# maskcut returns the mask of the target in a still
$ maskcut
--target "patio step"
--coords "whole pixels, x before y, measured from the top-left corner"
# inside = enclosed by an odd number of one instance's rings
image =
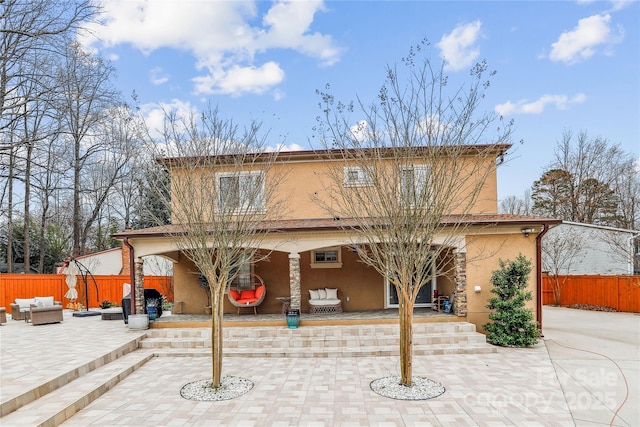
[[[31,402],[20,407],[9,414],[2,417],[0,424],[4,426],[57,426],[94,401],[140,367],[154,356],[150,351],[139,350],[124,355],[84,374],[63,386],[49,392],[45,391],[42,396],[36,389],[36,399]]]
[[[231,357],[354,357],[377,356],[399,356],[399,329],[397,325],[359,325],[355,326],[320,326],[289,329],[280,327],[224,328],[224,356]],[[413,350],[416,355],[473,354],[495,353],[496,348],[486,343],[485,335],[477,333],[473,324],[457,322],[455,323],[434,323],[414,325],[413,338]],[[152,329],[147,334],[147,338],[140,342],[140,348],[153,350],[157,356],[192,356],[210,355],[211,341],[209,328],[195,328],[191,329]]]

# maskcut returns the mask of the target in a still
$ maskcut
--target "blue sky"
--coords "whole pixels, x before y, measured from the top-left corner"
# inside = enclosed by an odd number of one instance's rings
[[[292,2],[206,1],[138,1],[108,0],[93,38],[84,39],[84,43],[112,60],[117,70],[117,86],[126,96],[135,90],[152,127],[158,121],[160,105],[184,109],[198,109],[210,102],[219,106],[223,116],[232,117],[241,124],[255,118],[263,122],[273,146],[283,142],[290,149],[318,148],[312,129],[319,112],[317,90],[330,83],[333,92],[340,100],[373,100],[385,76],[385,65],[398,64],[407,51],[426,37],[431,43],[430,58],[446,60],[446,68],[453,81],[468,81],[469,66],[484,58],[497,73],[481,108],[516,120],[510,159],[499,169],[499,197],[522,196],[553,158],[553,149],[565,130],[603,137],[640,158],[640,5],[638,1],[445,1],[296,1]]]

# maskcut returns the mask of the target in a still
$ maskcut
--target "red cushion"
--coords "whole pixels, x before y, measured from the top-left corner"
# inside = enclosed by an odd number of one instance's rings
[[[255,294],[255,290],[242,290],[240,295],[240,299],[243,300],[252,299],[256,298]]]
[[[254,298],[250,298],[252,299],[241,299],[236,301],[237,303],[242,305],[246,305],[254,303],[258,301],[258,299]]]
[[[255,289],[255,297],[256,299],[260,299],[264,293],[265,291],[264,287],[262,284]]]
[[[237,301],[239,298],[240,300],[240,292],[234,289],[230,289],[229,292],[229,296],[230,294],[231,298]]]

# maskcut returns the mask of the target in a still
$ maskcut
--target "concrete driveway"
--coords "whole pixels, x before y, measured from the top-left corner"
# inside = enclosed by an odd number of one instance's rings
[[[640,426],[640,315],[632,313],[616,313],[591,311],[545,306],[543,310],[543,326],[544,340],[576,426]]]

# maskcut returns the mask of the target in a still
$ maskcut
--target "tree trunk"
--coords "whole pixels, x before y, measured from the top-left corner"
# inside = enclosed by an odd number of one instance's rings
[[[8,179],[7,202],[7,247],[6,251],[7,261],[7,273],[13,273],[13,191],[14,169],[14,159],[13,141],[10,139],[9,146],[9,164],[7,181]]]
[[[399,310],[400,336],[400,360],[401,382],[404,386],[411,387],[412,385],[412,358],[413,312],[413,302],[408,300],[408,298],[404,298],[400,301]]]
[[[216,388],[221,385],[222,373],[223,349],[223,333],[224,295],[225,286],[219,286],[211,287],[212,303],[212,328],[211,332],[212,350],[212,387]],[[208,283],[215,283],[211,281]]]
[[[38,270],[39,274],[44,274],[45,252],[45,236],[47,215],[49,203],[48,202],[48,196],[45,196],[45,200],[42,207],[40,219],[39,236],[39,259]]]
[[[33,145],[30,141],[27,141],[27,146],[25,164],[25,169],[24,212],[23,237],[24,239],[23,248],[24,273],[29,275],[31,266],[30,261],[31,254],[30,247],[30,227],[31,223],[30,210],[31,184],[31,169]],[[28,135],[28,130],[25,128],[25,135]]]

